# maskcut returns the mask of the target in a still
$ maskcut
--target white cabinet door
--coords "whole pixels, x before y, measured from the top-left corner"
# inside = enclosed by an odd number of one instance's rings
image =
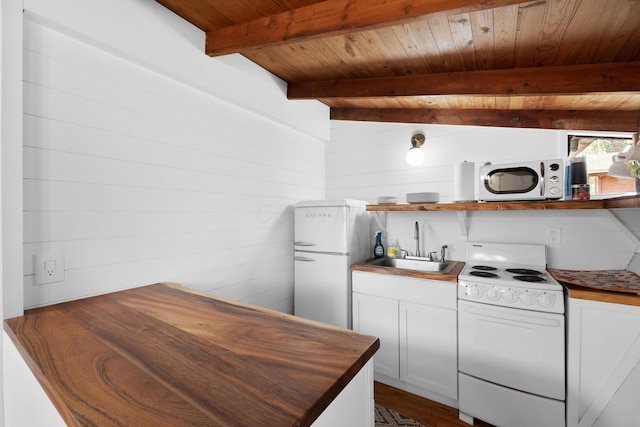
[[[374,369],[384,383],[448,405],[456,404],[458,391],[457,382],[457,283],[437,281],[358,271],[352,271],[353,297],[353,327],[357,332],[380,337],[381,347],[374,357]]]
[[[400,322],[400,379],[409,383],[457,400],[457,321],[456,310],[448,309],[401,301],[399,306]]]
[[[569,298],[567,307],[568,319],[567,386],[567,427],[636,427],[640,425],[640,410],[638,395],[640,387],[640,307],[603,302]]]
[[[353,293],[353,329],[362,334],[376,336],[380,339],[380,348],[374,356],[374,371],[395,378],[399,378],[398,327],[398,301],[386,298]]]

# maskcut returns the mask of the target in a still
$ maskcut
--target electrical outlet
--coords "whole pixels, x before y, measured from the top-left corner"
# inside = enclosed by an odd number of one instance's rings
[[[61,282],[64,281],[64,254],[60,251],[55,251],[42,254],[34,254],[35,285],[41,284]]]
[[[44,262],[44,273],[45,277],[49,277],[49,278],[57,276],[56,275],[56,260],[54,259],[46,259]]]
[[[551,245],[560,245],[562,242],[562,229],[559,227],[549,227],[546,229],[547,235],[547,237],[546,242]]]

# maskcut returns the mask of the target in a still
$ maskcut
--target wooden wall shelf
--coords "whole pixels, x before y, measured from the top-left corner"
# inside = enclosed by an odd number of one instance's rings
[[[490,202],[448,203],[422,204],[369,205],[366,208],[367,211],[482,211],[538,210],[566,210],[589,209],[637,208],[640,208],[640,195],[634,195],[610,199],[596,200],[569,200],[545,201]]]

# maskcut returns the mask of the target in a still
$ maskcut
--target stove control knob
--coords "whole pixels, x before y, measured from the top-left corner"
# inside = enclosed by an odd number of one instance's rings
[[[551,307],[554,305],[555,301],[555,295],[550,294],[544,293],[540,294],[537,299],[539,304],[544,307]]]
[[[527,305],[531,305],[535,303],[536,301],[536,297],[535,293],[527,291],[526,291],[520,294],[520,300],[523,304]]]
[[[493,286],[486,291],[486,296],[491,300],[498,300],[500,297],[500,293],[499,289],[494,286]]]
[[[475,285],[471,287],[470,286],[469,293],[470,295],[476,298],[477,298],[481,297],[484,292],[484,288],[480,286],[476,285]]]
[[[518,297],[517,293],[513,290],[511,289],[509,289],[505,291],[503,295],[504,300],[509,303],[513,303],[517,301]]]

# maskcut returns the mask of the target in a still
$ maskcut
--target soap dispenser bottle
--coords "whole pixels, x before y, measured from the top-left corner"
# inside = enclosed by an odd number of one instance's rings
[[[374,257],[376,258],[380,258],[384,256],[384,248],[381,241],[382,233],[381,231],[377,231],[375,236],[376,240],[374,247]]]

